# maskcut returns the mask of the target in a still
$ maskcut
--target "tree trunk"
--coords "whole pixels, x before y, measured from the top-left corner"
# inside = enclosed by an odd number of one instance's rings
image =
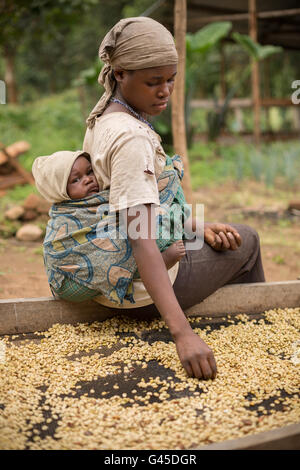
[[[185,108],[184,104],[185,98],[185,74],[186,52],[186,0],[175,0],[174,17],[174,32],[179,61],[178,62],[178,67],[172,99],[172,124],[173,144],[175,153],[181,156],[184,167],[184,176],[182,182],[182,186],[187,203],[192,204],[192,190],[186,139],[185,116]]]
[[[7,102],[14,104],[18,104],[18,95],[15,77],[15,52],[10,49],[4,48],[5,73],[4,79],[6,86],[7,98]]]

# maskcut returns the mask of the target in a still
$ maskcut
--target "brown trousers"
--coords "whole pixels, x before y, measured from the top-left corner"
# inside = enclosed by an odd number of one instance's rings
[[[241,236],[242,240],[241,246],[235,251],[230,250],[222,252],[214,251],[206,242],[201,249],[195,250],[188,250],[185,256],[180,260],[179,269],[173,288],[177,299],[182,309],[184,310],[200,302],[226,284],[244,283],[265,282],[264,272],[261,258],[259,237],[256,231],[252,228],[246,225],[236,224],[229,224],[237,229]],[[148,306],[123,310],[122,313],[133,315],[137,314],[141,318],[144,316],[160,315],[154,304]]]

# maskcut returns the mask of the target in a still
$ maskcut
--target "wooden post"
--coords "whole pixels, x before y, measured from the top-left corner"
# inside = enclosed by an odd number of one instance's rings
[[[220,44],[220,75],[221,95],[221,100],[224,101],[226,97],[226,90],[225,71],[226,66],[225,61],[225,52],[224,50],[225,44],[222,40]]]
[[[269,57],[264,61],[263,65],[263,69],[264,75],[263,74],[264,80],[264,93],[263,91],[264,98],[270,99],[271,97],[270,75],[270,59]],[[265,112],[266,122],[266,127],[268,132],[269,132],[271,128],[270,121],[270,115],[268,107],[265,107],[264,114]]]
[[[6,85],[8,102],[12,104],[18,104],[18,95],[15,76],[15,58],[16,56],[15,51],[7,47],[3,47],[3,52],[5,67],[5,75],[4,80]]]
[[[259,79],[259,66],[258,61],[252,60],[252,93],[253,105],[254,135],[255,143],[259,145],[260,139],[260,102]],[[257,19],[256,4],[256,0],[249,0],[249,32],[250,36],[253,41],[257,42]]]
[[[186,140],[185,113],[185,75],[186,53],[186,0],[175,0],[174,15],[174,32],[176,47],[179,59],[176,79],[172,99],[172,126],[173,144],[175,153],[181,156],[184,167],[184,176],[182,181],[182,185],[186,200],[190,204],[192,204],[192,191]]]

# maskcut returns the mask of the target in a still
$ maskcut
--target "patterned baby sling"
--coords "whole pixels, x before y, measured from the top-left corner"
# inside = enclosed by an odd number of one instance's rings
[[[47,225],[43,247],[44,251],[44,260],[49,284],[53,293],[58,293],[64,280],[75,281],[72,285],[83,286],[117,304],[122,305],[124,298],[135,304],[133,279],[140,278],[130,242],[127,235],[115,212],[110,212],[109,201],[109,190],[105,190],[94,195],[78,200],[67,201],[53,205],[49,212],[50,219]],[[168,248],[175,240],[184,239],[184,222],[190,215],[189,207],[186,203],[180,181],[183,176],[183,166],[180,156],[176,155],[172,157],[166,156],[166,163],[164,169],[157,180],[159,194],[160,206],[156,207],[156,242],[161,253]]]

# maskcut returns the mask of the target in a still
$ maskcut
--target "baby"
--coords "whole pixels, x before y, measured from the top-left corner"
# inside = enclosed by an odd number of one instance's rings
[[[75,211],[74,207],[81,207],[76,212],[77,223],[82,227],[87,226],[86,221],[91,211],[89,204],[98,193],[99,196],[99,186],[91,164],[91,160],[88,153],[81,151],[74,152],[66,151],[61,151],[49,156],[39,157],[35,160],[32,169],[33,174],[37,188],[43,197],[54,204],[48,215],[55,214],[57,219],[57,214],[60,210],[63,212],[67,202],[75,204],[71,204],[73,212]],[[179,240],[174,243],[161,253],[168,270],[177,263],[185,254],[185,249],[183,241]],[[58,235],[52,236],[52,243],[57,245],[62,238],[64,224],[62,223],[61,229],[57,230]],[[44,246],[47,241],[47,234],[53,232],[53,225],[50,218],[48,225]],[[70,277],[71,267],[76,265],[73,257],[71,266],[66,277]],[[66,271],[68,265],[60,265],[60,271]],[[82,254],[78,255],[78,266],[82,260]],[[84,244],[85,240],[82,237],[80,243]],[[47,257],[45,256],[45,263],[47,269]],[[87,206],[80,203],[87,201]],[[90,239],[85,234],[87,242]],[[75,217],[69,214],[68,218]],[[89,231],[85,228],[85,232]],[[68,248],[64,245],[64,249]],[[57,256],[59,258],[59,250]]]
[[[85,153],[76,158],[71,170],[67,183],[67,192],[71,200],[72,199],[82,199],[95,193],[99,192],[99,187],[91,163],[89,154]],[[185,255],[185,248],[182,239],[175,242],[162,253],[162,256],[166,265],[167,269],[169,269]]]

